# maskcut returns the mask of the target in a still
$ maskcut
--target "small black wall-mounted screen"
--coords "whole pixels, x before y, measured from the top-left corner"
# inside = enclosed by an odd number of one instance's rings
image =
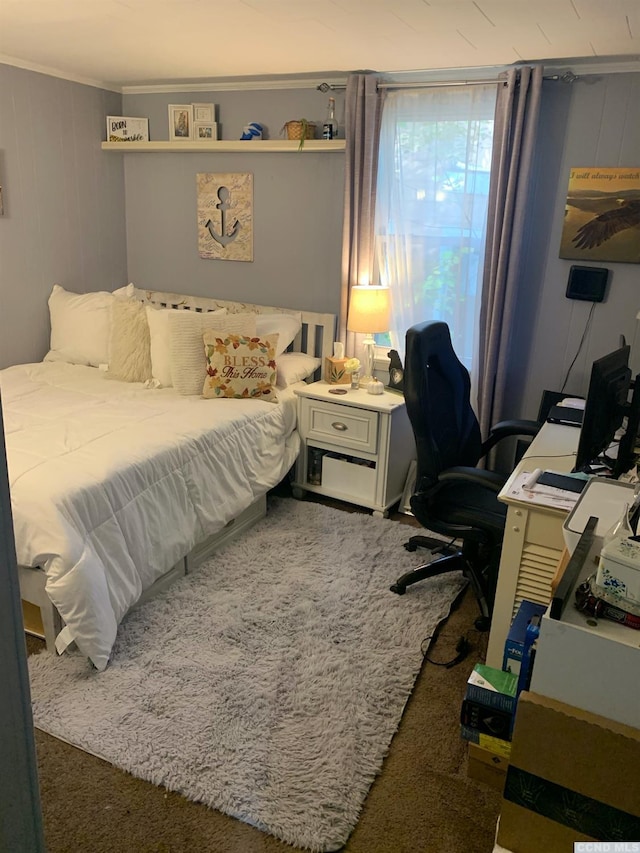
[[[573,265],[570,269],[566,293],[566,298],[597,302],[604,301],[609,274],[609,268],[577,266]]]

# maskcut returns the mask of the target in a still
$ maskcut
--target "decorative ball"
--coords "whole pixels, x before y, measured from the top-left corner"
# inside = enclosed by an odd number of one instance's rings
[[[261,139],[263,131],[262,125],[256,122],[251,122],[243,128],[243,134],[242,132],[241,140]]]

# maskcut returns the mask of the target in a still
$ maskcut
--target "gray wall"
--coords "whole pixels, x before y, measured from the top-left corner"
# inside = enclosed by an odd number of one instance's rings
[[[121,159],[105,157],[99,146],[105,134],[105,115],[121,113],[121,95],[0,64],[0,184],[3,188],[4,216],[0,217],[0,367],[42,359],[48,348],[49,326],[47,299],[54,282],[74,291],[112,290],[126,283],[126,239],[124,215],[124,174]]]
[[[534,185],[531,202],[526,264],[518,307],[518,318],[513,330],[514,357],[509,387],[515,414],[527,417],[536,416],[543,389],[560,390],[568,370],[579,348],[592,303],[566,299],[565,293],[570,266],[582,262],[558,258],[570,169],[577,166],[640,167],[640,73],[583,77],[570,85],[559,82],[545,81]],[[605,262],[585,264],[610,268],[610,281],[606,301],[596,305],[589,331],[565,387],[566,393],[584,395],[587,391],[591,362],[617,346],[621,333],[630,343],[633,339],[636,315],[640,310],[640,264]]]
[[[252,153],[252,142],[246,142],[246,153],[186,153],[112,154],[125,159],[126,209],[129,277],[138,287],[294,307],[308,310],[337,312],[339,304],[344,181],[344,156],[342,152]],[[253,120],[265,125],[269,139],[281,139],[280,131],[286,120],[304,117],[321,125],[328,97],[314,89],[180,93],[176,95],[125,95],[122,104],[127,116],[148,116],[150,140],[168,139],[168,103],[216,103],[220,139],[239,140],[244,125]],[[254,185],[254,262],[204,260],[198,256],[196,208],[196,173],[252,172]]]
[[[344,157],[341,153],[250,153],[228,154],[125,154],[100,151],[107,113],[150,117],[150,139],[168,139],[168,103],[215,102],[221,139],[238,139],[244,125],[253,119],[266,125],[269,138],[278,139],[285,120],[303,117],[322,123],[328,97],[314,89],[132,95],[120,96],[0,64],[0,177],[4,187],[6,215],[0,219],[0,366],[43,357],[48,335],[47,297],[54,281],[76,290],[113,289],[132,279],[138,286],[337,312],[339,303]],[[591,304],[567,300],[564,295],[571,262],[558,257],[569,171],[572,166],[640,166],[640,73],[581,78],[573,84],[545,82],[535,180],[531,195],[526,260],[516,321],[512,331],[514,350],[509,384],[513,415],[535,416],[543,388],[559,389],[582,337]],[[195,177],[198,171],[248,171],[254,175],[254,262],[203,261],[197,254]],[[632,339],[640,300],[640,264],[613,264],[608,300],[595,308],[592,326],[566,387],[568,393],[585,393],[590,361],[615,346],[621,333]],[[342,118],[343,98],[338,93],[338,116]]]

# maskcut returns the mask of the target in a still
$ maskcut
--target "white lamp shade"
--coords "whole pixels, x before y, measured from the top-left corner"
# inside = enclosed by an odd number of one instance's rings
[[[368,285],[358,285],[351,288],[350,295],[349,310],[347,326],[348,330],[358,333],[371,334],[388,331],[390,324],[390,292],[388,287]]]

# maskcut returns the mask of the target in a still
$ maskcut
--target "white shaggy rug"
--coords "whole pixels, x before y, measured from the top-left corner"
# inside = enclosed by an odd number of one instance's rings
[[[396,522],[291,499],[273,499],[266,519],[167,591],[131,613],[121,626],[111,663],[102,674],[92,670],[80,655],[29,657],[35,726],[139,777],[234,816],[289,843],[315,851],[337,850],[346,842],[399,723],[422,662],[421,642],[432,635],[466,581],[457,573],[414,585],[402,598],[388,591],[390,583],[420,560],[402,547],[413,530]]]

